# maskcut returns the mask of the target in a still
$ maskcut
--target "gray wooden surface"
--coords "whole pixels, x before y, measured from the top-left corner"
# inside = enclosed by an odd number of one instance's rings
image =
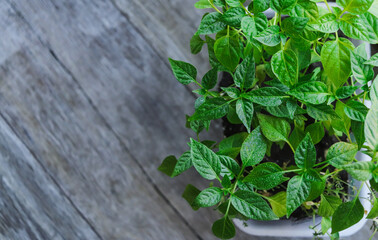
[[[193,8],[193,0],[1,0],[0,9],[0,239],[103,239],[158,239],[214,239],[211,233],[211,223],[219,217],[216,212],[205,208],[194,213],[180,195],[188,182],[204,189],[207,183],[191,170],[173,181],[156,170],[163,158],[170,153],[178,155],[187,149],[186,143],[193,134],[184,127],[185,114],[191,114],[194,97],[190,90],[175,81],[167,62],[168,57],[189,61],[198,66],[200,76],[208,69],[205,55],[192,56],[189,51],[189,41],[200,19],[201,12]],[[220,126],[214,123],[206,138],[217,140],[221,138]],[[236,239],[257,239],[239,232]]]

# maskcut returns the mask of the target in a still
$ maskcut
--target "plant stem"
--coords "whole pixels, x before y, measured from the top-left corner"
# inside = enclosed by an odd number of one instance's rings
[[[241,7],[242,7],[249,16],[253,17],[253,15],[247,10],[249,9],[246,9],[244,5],[242,5],[244,4],[240,2]]]
[[[295,151],[292,145],[291,145],[289,141],[286,141],[286,142],[289,146],[293,152],[294,154],[295,152]]]
[[[223,14],[212,2],[213,1],[208,0],[208,1],[214,10],[215,9],[218,13]]]
[[[328,0],[324,0],[324,2],[326,5],[330,13],[332,13],[332,11],[327,1]]]

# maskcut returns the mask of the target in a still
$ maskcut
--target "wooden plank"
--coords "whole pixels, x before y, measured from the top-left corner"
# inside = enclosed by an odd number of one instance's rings
[[[0,51],[3,57],[0,62],[0,92],[1,114],[32,153],[71,201],[95,229],[103,239],[166,239],[168,235],[174,239],[197,239],[197,237],[154,186],[150,182],[144,171],[128,153],[125,148],[83,93],[81,88],[59,63],[25,23],[21,15],[5,3],[0,6],[0,34],[5,37],[0,40]],[[78,239],[62,233],[64,229],[59,223],[72,221],[70,226],[79,222],[69,212],[58,215],[62,209],[50,210],[54,205],[46,206],[40,201],[38,207],[45,208],[54,227],[50,232],[61,232],[63,239]],[[21,186],[25,185],[29,191],[34,191],[27,178],[21,178],[21,174],[29,174],[19,169],[19,177],[15,172],[15,181]],[[2,199],[13,198],[12,193],[22,191],[16,183],[9,186]],[[8,208],[4,216],[12,215],[21,217],[20,221],[25,221],[22,226],[29,226],[26,216],[17,215],[16,208]],[[48,229],[48,225],[42,217],[29,224],[39,224],[34,228]],[[21,199],[16,206],[27,208],[30,199]],[[48,200],[58,203],[63,202],[52,193]],[[41,183],[48,193],[54,185],[45,185]],[[0,219],[0,226],[8,226],[7,220]],[[6,166],[1,165],[2,172],[13,171]],[[18,151],[8,144],[9,152]],[[84,227],[71,235],[86,231]],[[46,236],[36,239],[55,239]],[[43,176],[39,169],[34,174]],[[60,216],[64,217],[60,222],[55,219]],[[14,167],[22,168],[26,166],[20,164]],[[19,156],[20,162],[24,161],[23,156]],[[84,239],[96,239],[89,236]],[[77,223],[77,228],[83,226]],[[72,227],[72,232],[77,229]],[[35,183],[39,183],[38,177]]]

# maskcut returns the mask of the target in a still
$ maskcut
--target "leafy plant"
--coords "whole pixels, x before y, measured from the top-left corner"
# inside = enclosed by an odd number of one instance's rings
[[[364,216],[364,210],[369,211],[367,218],[378,218],[378,198],[374,195],[378,189],[378,81],[373,68],[378,66],[378,54],[368,58],[363,44],[356,46],[348,39],[357,39],[373,44],[378,44],[378,11],[372,0],[336,0],[338,7],[331,8],[325,0],[326,8],[318,7],[315,0],[255,0],[249,3],[242,0],[200,0],[195,3],[196,8],[214,10],[205,14],[190,43],[192,54],[198,54],[206,44],[211,68],[199,81],[196,68],[187,62],[169,59],[174,75],[180,83],[185,85],[193,83],[200,87],[194,91],[199,96],[194,105],[195,112],[187,118],[187,126],[196,133],[196,139],[190,139],[188,151],[178,158],[169,155],[158,169],[172,177],[177,176],[192,167],[204,178],[213,181],[208,188],[201,191],[189,184],[183,196],[195,210],[201,207],[215,207],[223,216],[213,224],[212,230],[217,237],[224,239],[232,238],[235,234],[232,218],[263,220],[276,220],[285,215],[288,219],[299,207],[309,216],[322,216],[321,230],[315,231],[315,235],[328,234],[329,228],[334,239],[339,232],[359,222]],[[234,124],[243,124],[246,131],[225,138],[219,143],[200,139],[199,135],[204,129],[208,130],[212,121],[225,117]],[[274,146],[291,148],[293,161],[280,165],[269,157]],[[364,209],[358,196],[363,185],[369,186],[373,209]],[[227,87],[215,89],[220,71],[232,75],[233,83]],[[325,156],[319,156],[317,145],[326,139],[337,139],[328,149]],[[340,176],[345,170],[354,179],[363,182],[358,190]],[[354,158],[359,150],[372,158],[370,162],[359,162]],[[276,15],[269,20],[263,12],[270,7]],[[342,184],[353,187],[354,191],[348,193]]]

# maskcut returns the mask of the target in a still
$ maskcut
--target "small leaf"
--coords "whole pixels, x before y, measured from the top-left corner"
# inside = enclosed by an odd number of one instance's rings
[[[212,227],[212,231],[216,237],[220,238],[221,239],[230,239],[234,237],[235,235],[235,227],[231,220],[227,217],[225,217],[216,221],[215,221]]]
[[[217,187],[210,187],[200,192],[194,200],[193,203],[194,206],[199,207],[210,207],[215,205],[220,202],[221,199],[223,194],[221,189]]]
[[[173,73],[177,80],[181,83],[185,85],[186,85],[192,82],[196,81],[197,70],[196,69],[194,66],[188,63],[182,61],[172,60],[174,59],[169,59]]]
[[[338,99],[342,99],[350,97],[359,87],[360,86],[343,86],[339,88],[338,88],[336,92],[336,96]]]
[[[265,11],[269,8],[270,2],[270,0],[254,0],[252,4],[253,4],[253,13],[258,14],[256,13],[260,13]]]
[[[244,167],[251,166],[255,165],[262,161],[265,155],[267,149],[267,145],[265,141],[263,135],[262,137],[260,126],[259,126],[253,130],[248,136],[243,143],[240,154],[241,155],[241,159]]]
[[[333,166],[337,168],[340,168],[347,164],[352,162],[358,150],[358,148],[356,144],[352,144],[343,142],[338,142],[334,144],[333,144],[329,149],[326,156],[326,160]]]
[[[195,139],[191,139],[191,156],[193,164],[196,169],[200,175],[206,179],[211,180],[217,178],[221,171],[221,166],[219,157],[210,149],[203,144],[194,140]]]
[[[202,79],[201,83],[203,87],[204,88],[208,90],[209,90],[215,87],[216,84],[218,79],[218,72],[216,68],[213,68],[206,73]]]
[[[372,150],[378,151],[378,120],[377,122],[378,116],[378,101],[374,102],[373,102],[372,106],[368,113],[366,117],[365,126],[365,130],[364,128],[365,133],[365,137],[367,142],[370,147],[371,145]]]
[[[234,75],[234,79],[235,85],[243,90],[243,89],[247,89],[251,88],[253,83],[255,79],[255,64],[253,55],[252,54],[246,57],[243,61],[237,68]]]
[[[376,66],[377,68],[378,64],[378,53],[375,54],[368,60],[363,63],[365,64],[369,64],[367,65]]]
[[[334,196],[323,195],[322,193],[321,198],[321,200],[320,205],[318,210],[318,214],[323,217],[331,217],[334,213],[338,207],[338,206],[342,204],[342,200],[338,197]]]
[[[373,219],[378,217],[378,200],[373,194],[374,201],[373,206],[370,211],[366,218],[369,219]]]
[[[274,142],[283,141],[288,141],[288,137],[290,133],[291,128],[290,125],[286,120],[266,115],[261,114],[257,114],[260,123],[261,129],[265,137]]]
[[[287,93],[292,96],[293,96],[302,101],[307,102],[313,104],[319,104],[323,103],[327,100],[327,96],[329,95],[327,86],[322,82],[317,82],[313,81],[315,82],[307,82],[298,86],[292,90]]]
[[[351,127],[354,137],[355,138],[358,145],[358,149],[361,149],[362,145],[365,143],[364,126],[364,122],[353,121],[352,119],[351,123]]]
[[[339,232],[352,226],[360,221],[363,217],[364,213],[364,209],[360,201],[357,196],[353,201],[343,203],[338,207],[333,215],[332,220],[332,233],[334,233]]]
[[[203,9],[212,8],[212,6],[208,0],[200,0],[194,4],[195,8],[199,9]]]
[[[268,163],[263,163],[255,167],[250,173],[250,174],[245,177],[244,182],[249,182],[253,184],[256,188],[256,189],[263,190],[269,190],[283,182],[288,178],[284,177],[284,173],[281,168],[281,167],[276,164],[271,162],[266,162]]]
[[[316,22],[319,16],[319,12],[316,3],[310,1],[304,0],[298,0],[297,3],[292,10],[289,15],[292,16],[307,18],[309,19],[310,23],[312,23]]]
[[[239,7],[234,7],[236,8],[231,8],[225,12],[224,13],[221,18],[221,22],[222,21],[228,25],[235,27],[240,27],[242,19],[246,14],[243,8]]]
[[[187,170],[191,167],[193,166],[192,160],[191,159],[191,155],[189,151],[183,153],[181,157],[178,159],[173,171],[172,176],[177,176]]]
[[[285,18],[282,22],[282,30],[289,36],[296,36],[303,31],[307,24],[309,20],[308,18],[304,17],[288,17],[290,18]]]
[[[286,192],[282,191],[270,197],[267,197],[268,200],[272,207],[272,209],[274,213],[277,217],[282,217],[286,215],[286,201],[287,195],[286,197]]]
[[[367,12],[363,14],[360,14],[359,16],[362,20],[363,21],[369,35],[369,40],[368,42],[372,44],[377,44],[378,42],[378,18],[378,14],[374,15]],[[371,10],[373,7],[369,9]],[[377,6],[376,9],[378,9]],[[376,5],[378,4],[373,4]]]
[[[310,135],[308,132],[307,134],[297,148],[294,155],[296,164],[299,168],[306,169],[313,167],[316,161],[316,151]]]
[[[311,137],[313,143],[316,144],[320,142],[323,138],[325,135],[325,131],[323,126],[321,122],[317,122],[312,124],[311,124],[306,127],[305,132],[305,133],[309,133]]]
[[[285,94],[277,88],[273,87],[265,87],[254,90],[253,90],[247,93],[242,96],[243,97],[250,100],[255,103],[265,106],[276,106],[281,105],[282,101],[282,100],[285,96]]]
[[[232,7],[239,7],[240,5],[240,0],[225,0],[228,5]]]
[[[369,34],[364,22],[360,17],[350,14],[346,14],[342,16],[340,24],[340,28],[345,35],[351,38],[365,41],[369,41]]]
[[[351,100],[346,103],[344,110],[346,115],[351,119],[357,121],[364,122],[367,114],[369,110],[365,105],[360,102],[354,101]]]
[[[256,36],[265,30],[268,26],[268,22],[267,17],[262,13],[258,13],[260,14],[256,14],[253,18],[249,16],[243,17],[241,24],[241,28],[244,33],[250,42],[255,36]]]
[[[311,28],[317,31],[324,33],[333,33],[338,31],[339,27],[339,22],[337,21],[337,17],[333,14],[331,12],[320,17],[317,22],[309,25],[310,27]]]
[[[234,98],[239,98],[240,94],[240,90],[238,88],[230,87],[221,87],[221,88],[229,97]]]
[[[227,25],[221,21],[222,14],[221,14],[217,12],[213,12],[208,14],[202,19],[198,29],[196,33],[198,35],[204,35],[216,33],[226,28]]]
[[[306,104],[307,108],[307,112],[309,116],[319,121],[324,121],[336,119],[339,119],[339,117],[331,107],[327,105],[316,105]]]
[[[216,41],[214,45],[214,49],[216,57],[222,65],[229,69],[229,70],[234,71],[236,67],[239,63],[240,58],[239,55],[239,49],[240,45],[239,44],[238,39],[226,35],[216,40]]]
[[[287,14],[293,9],[297,2],[296,0],[271,0],[270,6],[275,12],[280,13]]]
[[[158,168],[158,170],[164,173],[170,177],[172,177],[174,169],[176,165],[177,161],[176,157],[172,155],[170,155],[164,159],[162,163]]]
[[[323,234],[326,234],[331,227],[331,218],[329,217],[322,217],[321,224],[321,230]]]
[[[222,179],[221,183],[222,187],[226,188],[230,188],[232,184],[230,178],[229,179],[228,175],[224,175],[224,177]]]
[[[271,60],[271,64],[272,70],[275,75],[280,81],[282,83],[287,86],[291,86],[297,83],[298,73],[298,60],[296,54],[292,50],[288,49],[284,50],[281,50],[274,54]]]
[[[237,162],[232,158],[227,156],[219,155],[220,163],[221,161],[221,166],[222,170],[221,171],[221,175],[226,176],[226,175],[231,179],[235,177],[239,174],[240,170],[240,168]]]
[[[254,108],[253,107],[253,103],[250,101],[246,99],[238,99],[236,105],[236,111],[238,116],[246,128],[249,133],[250,131],[252,121]]]
[[[287,209],[287,217],[291,217],[290,216],[308,197],[310,192],[311,185],[311,182],[305,179],[304,176],[296,175],[288,182],[287,193],[286,207]]]
[[[190,184],[188,184],[185,189],[182,195],[182,196],[189,204],[192,208],[193,210],[197,210],[200,208],[198,207],[193,205],[194,200],[198,195],[201,191],[194,186]]]
[[[345,11],[352,13],[361,14],[368,11],[368,10],[371,6],[372,5],[374,0],[336,0],[337,5],[338,5],[344,8],[344,12]]]
[[[362,85],[366,85],[369,81],[373,79],[374,75],[373,67],[369,65],[364,64],[365,60],[364,58],[353,52],[351,52],[351,67],[354,78]]]
[[[212,98],[206,99],[206,101],[196,109],[195,113],[189,118],[189,121],[200,120],[211,120],[220,118],[224,116],[228,113],[228,102],[222,98],[220,97],[218,98]]]
[[[279,26],[274,25],[274,26],[269,27],[255,37],[253,38],[255,39],[261,43],[265,45],[273,47],[279,44],[281,40],[280,38],[279,31],[280,30]]]
[[[373,162],[358,162],[354,163],[343,166],[343,170],[344,169],[355,179],[361,181],[366,181],[370,180],[373,176],[373,171],[375,168],[375,166]]]
[[[279,219],[275,215],[272,210],[266,202],[259,196],[255,193],[243,190],[239,190],[231,196],[231,202],[235,209],[247,217],[256,220],[274,220]]]
[[[205,43],[206,42],[202,40],[200,36],[196,35],[193,35],[193,36],[190,41],[190,45],[191,53],[193,54],[197,54],[201,51],[203,46]]]

